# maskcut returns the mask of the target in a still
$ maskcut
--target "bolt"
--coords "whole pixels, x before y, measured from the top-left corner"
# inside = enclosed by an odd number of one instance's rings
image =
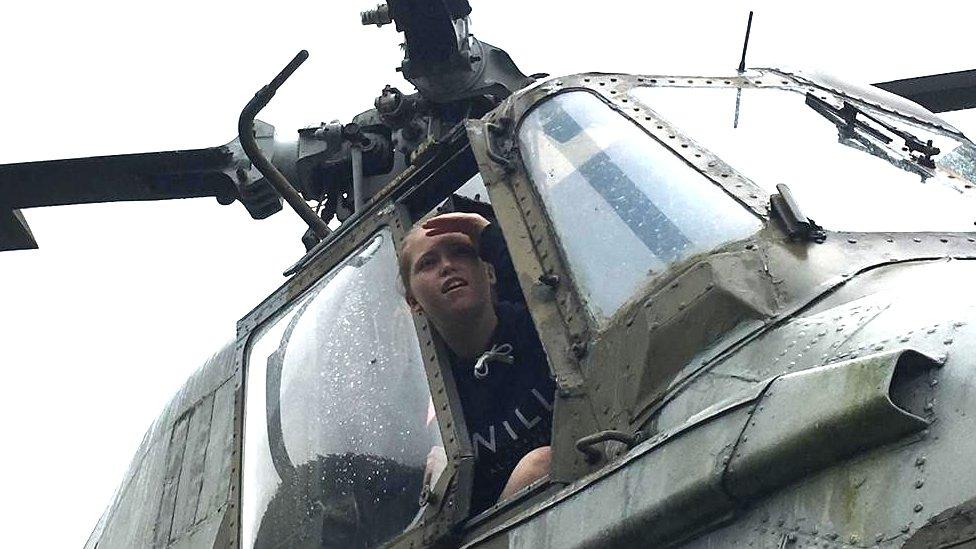
[[[538,281],[539,283],[551,288],[555,288],[559,286],[560,282],[560,278],[557,274],[547,273],[539,276]]]
[[[586,355],[587,351],[585,343],[581,342],[577,342],[572,344],[571,349],[573,356],[577,359],[582,359]]]

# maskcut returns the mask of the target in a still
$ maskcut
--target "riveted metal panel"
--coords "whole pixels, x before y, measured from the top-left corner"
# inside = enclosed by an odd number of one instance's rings
[[[699,529],[725,519],[734,509],[734,502],[723,493],[720,480],[731,451],[751,412],[751,406],[738,406],[679,431],[637,447],[626,461],[611,466],[608,474],[585,477],[547,501],[492,533],[471,541],[466,547],[479,547],[493,536],[506,536],[510,548],[559,547],[611,547],[660,546],[692,535]]]
[[[169,545],[167,549],[210,549],[216,546],[214,542],[217,531],[220,525],[220,516],[215,516],[207,520],[196,525],[179,538]]]
[[[707,535],[688,547],[714,547],[765,541],[774,544],[789,539],[798,546],[816,543],[830,546],[899,547],[917,532],[916,542],[928,547],[950,546],[968,536],[962,520],[949,520],[955,512],[965,513],[965,504],[976,496],[976,480],[967,457],[976,452],[976,412],[972,397],[976,381],[976,304],[969,294],[957,290],[976,273],[974,261],[939,261],[891,265],[858,275],[807,313],[778,330],[791,331],[795,340],[777,338],[779,348],[805,348],[815,338],[827,345],[792,358],[794,372],[825,360],[853,359],[906,346],[946,358],[944,366],[930,370],[907,391],[893,395],[895,401],[932,422],[921,432],[809,476],[783,491],[747,504],[754,509],[732,524]],[[835,385],[818,386],[819,398],[832,398]],[[943,528],[953,534],[942,538],[936,533]],[[777,348],[763,346],[761,340],[757,342],[768,353]],[[765,366],[782,370],[783,366]]]
[[[177,492],[190,420],[192,412],[182,416],[173,428],[169,447],[167,452],[165,474],[163,480],[162,494],[159,506],[159,510],[153,536],[153,547],[166,547],[169,542],[177,496]]]
[[[894,441],[928,426],[928,421],[894,404],[894,393],[901,390],[902,382],[925,374],[925,369],[937,366],[935,362],[913,351],[893,351],[841,362],[778,377],[767,389],[737,446],[725,479],[726,487],[731,494],[742,500],[786,484],[793,479],[817,470],[869,448]]]
[[[100,549],[129,547],[134,543],[147,547],[152,545],[154,529],[159,505],[162,495],[162,480],[165,471],[167,450],[171,437],[171,427],[164,413],[148,431],[140,448],[130,467],[129,472],[112,503],[106,511],[102,531],[96,540],[91,540],[93,545],[96,541]]]
[[[230,478],[233,422],[235,407],[235,383],[229,379],[213,395],[213,411],[198,503],[196,511],[196,521],[201,521],[214,514],[222,507],[226,507]]]
[[[212,393],[206,397],[195,407],[189,422],[186,438],[186,443],[177,491],[174,516],[170,537],[175,540],[181,537],[194,523],[197,511],[209,441],[214,402],[214,397]]]

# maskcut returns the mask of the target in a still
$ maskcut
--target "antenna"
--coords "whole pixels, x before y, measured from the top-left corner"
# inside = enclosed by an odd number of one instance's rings
[[[750,36],[751,28],[754,12],[750,11],[747,23],[747,27],[742,51],[740,63],[737,70],[741,75],[745,70],[745,64],[748,45]]]
[[[737,71],[739,75],[743,74],[745,70],[745,64],[751,29],[754,12],[750,10],[747,25],[743,47],[740,62]],[[741,101],[741,95],[742,91],[741,84],[737,87],[733,129],[738,127],[738,125]]]

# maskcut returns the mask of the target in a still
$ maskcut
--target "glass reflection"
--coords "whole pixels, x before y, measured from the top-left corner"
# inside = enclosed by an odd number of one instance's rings
[[[524,119],[518,136],[526,167],[544,203],[591,314],[602,325],[648,281],[678,261],[730,241],[746,237],[761,228],[760,220],[667,149],[589,92],[571,92],[555,96],[538,106]]]
[[[418,514],[425,463],[432,448],[442,445],[438,431],[426,428],[430,395],[410,311],[396,287],[396,260],[390,232],[385,229],[323,279],[282,317],[257,335],[248,357],[242,532],[246,547],[375,547],[403,531]]]
[[[743,89],[738,129],[732,123],[736,90],[725,88],[635,88],[631,94],[705,148],[772,194],[777,183],[787,183],[804,213],[828,229],[856,231],[973,231],[976,214],[976,198],[973,162],[976,152],[971,144],[931,128],[858,104],[857,126],[849,128],[826,115],[844,110],[844,102],[826,94],[809,98],[803,93],[777,89]],[[941,149],[933,158],[935,167],[924,166],[906,146],[906,140],[886,126]]]

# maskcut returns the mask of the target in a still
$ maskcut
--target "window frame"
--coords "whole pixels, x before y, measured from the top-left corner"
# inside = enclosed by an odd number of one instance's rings
[[[483,120],[469,122],[469,137],[475,149],[492,201],[503,200],[499,195],[507,192],[513,195],[509,203],[521,214],[502,224],[503,232],[517,231],[516,225],[525,226],[535,265],[518,264],[520,271],[535,267],[533,281],[523,281],[523,288],[538,286],[537,276],[554,275],[562,282],[552,293],[557,308],[553,311],[537,302],[540,313],[537,325],[546,317],[558,315],[565,325],[563,340],[551,344],[569,349],[574,363],[585,354],[585,346],[592,337],[610,330],[621,322],[637,304],[633,298],[615,311],[602,323],[591,315],[581,296],[580,288],[553,228],[545,206],[521,157],[516,141],[523,122],[534,109],[557,95],[573,92],[586,92],[595,96],[611,109],[633,124],[659,145],[672,153],[716,186],[765,225],[769,224],[769,193],[713,154],[630,95],[631,88],[659,85],[670,86],[678,79],[614,74],[585,73],[549,80],[515,95]],[[567,381],[559,387],[571,388],[578,383],[578,368],[564,367],[557,369],[554,364],[554,375]],[[663,286],[673,275],[673,268],[648,281],[648,290]],[[492,159],[499,147],[495,142],[501,143],[511,162],[506,168]],[[747,85],[748,79],[741,78],[736,82],[724,79],[736,85]],[[683,265],[691,257],[674,264]]]
[[[249,367],[248,360],[252,346],[263,329],[289,312],[292,306],[302,300],[323,277],[327,276],[353,253],[368,242],[386,226],[391,230],[397,259],[402,251],[402,239],[410,226],[406,205],[395,205],[387,201],[375,204],[354,224],[337,237],[325,253],[318,254],[296,274],[242,319],[237,326],[237,364],[243,374],[238,405],[238,443],[235,447],[237,471],[232,482],[232,489],[236,490],[237,508],[240,514],[243,476],[243,452],[246,429],[244,422]],[[432,490],[421,519],[388,543],[392,544],[428,542],[448,534],[453,526],[467,517],[473,473],[473,457],[449,368],[438,356],[447,356],[441,350],[429,351],[438,345],[425,321],[414,313],[414,321],[429,387],[447,458],[447,465]],[[237,539],[242,541],[242,519],[236,525]]]

